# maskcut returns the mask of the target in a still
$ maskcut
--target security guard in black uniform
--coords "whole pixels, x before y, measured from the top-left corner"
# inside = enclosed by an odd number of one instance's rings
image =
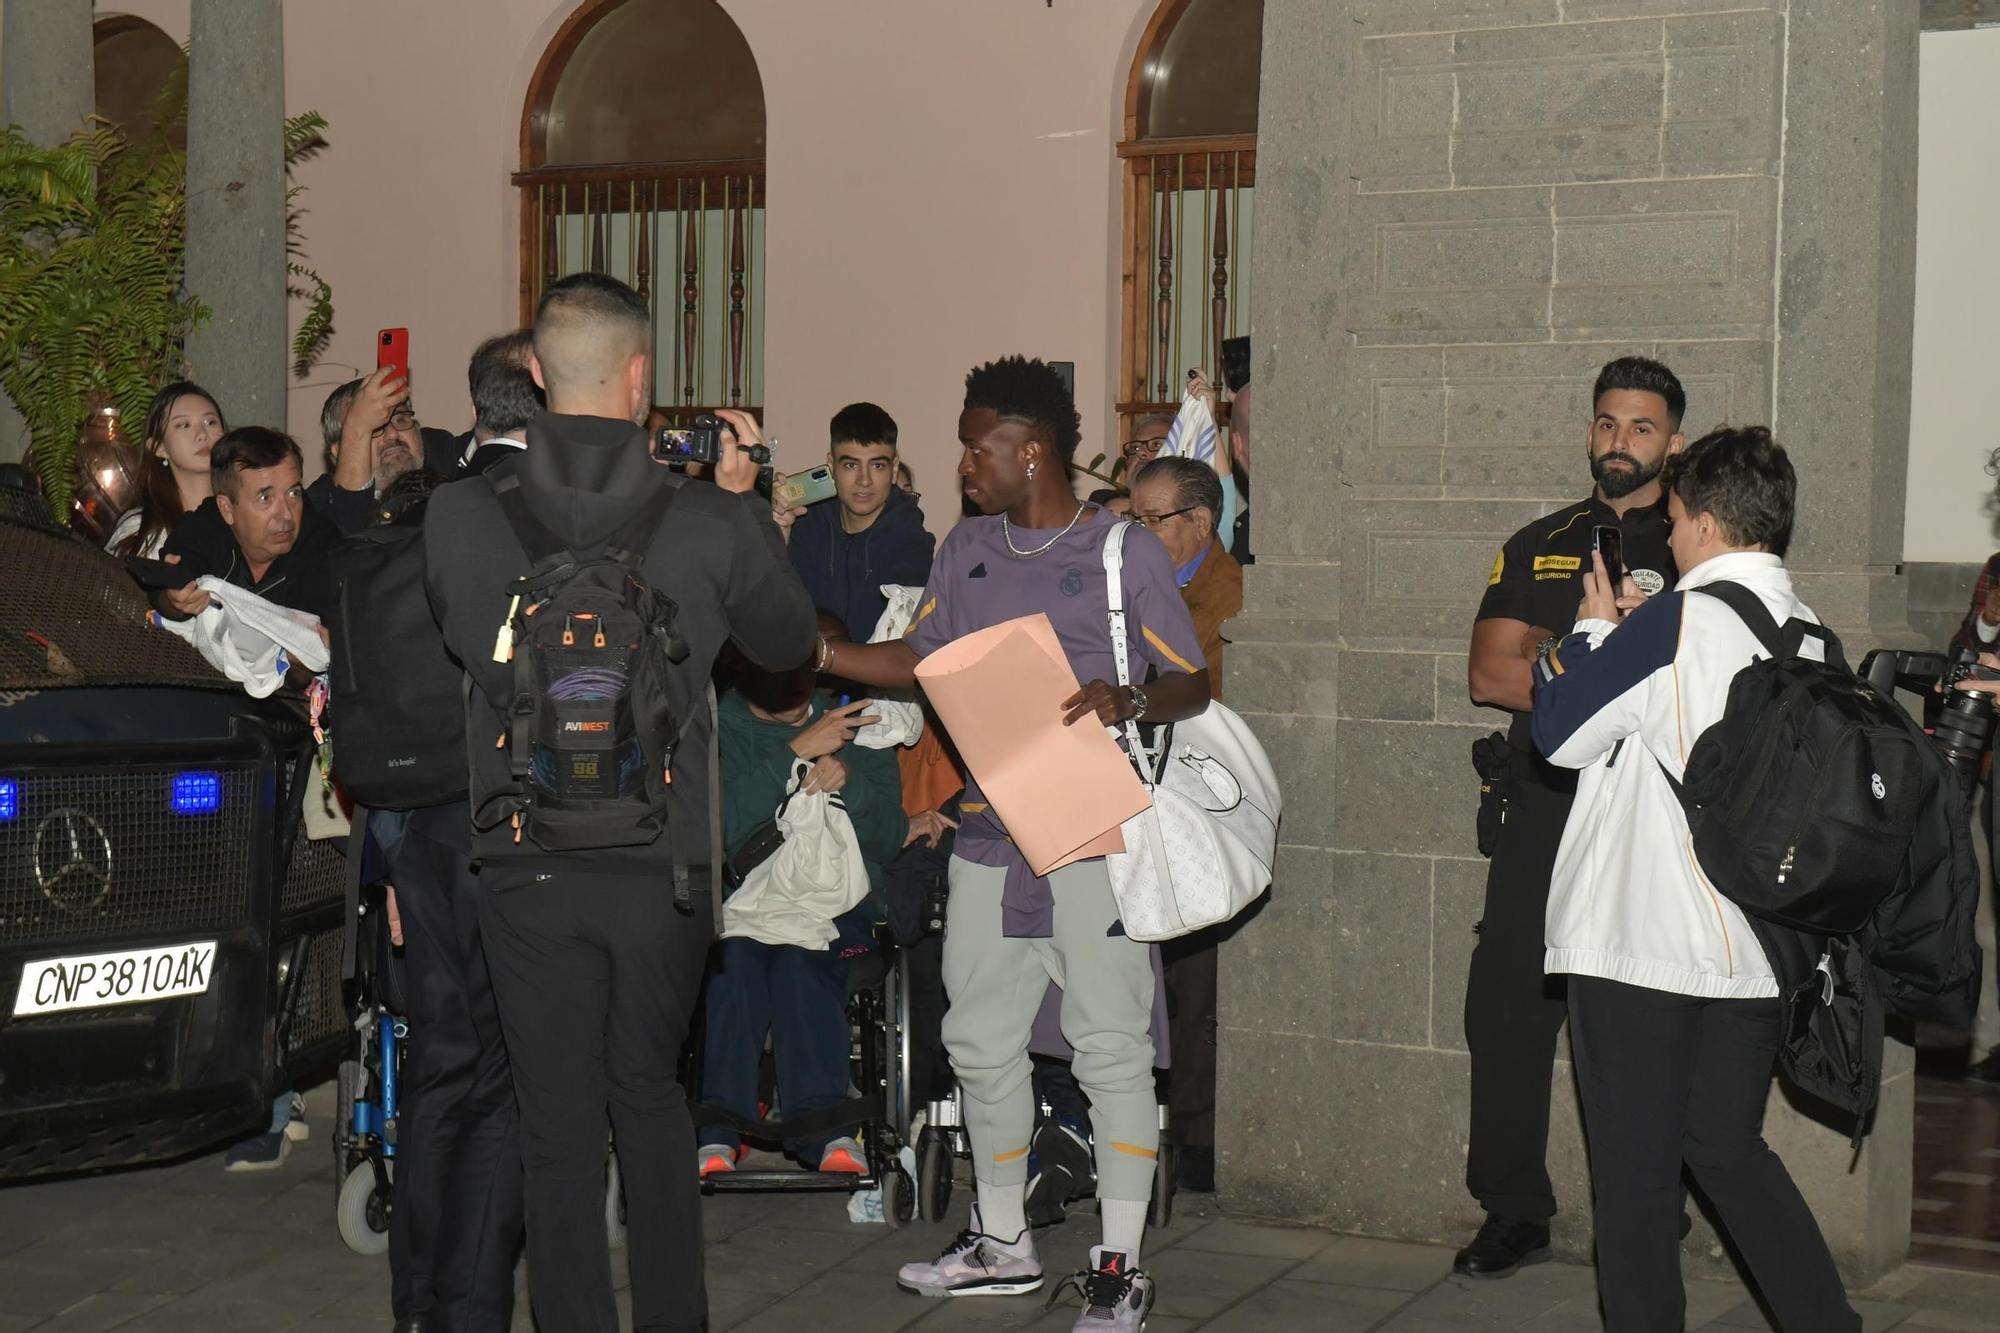
[[[1488,1215],[1475,1240],[1456,1256],[1455,1270],[1470,1277],[1499,1278],[1550,1256],[1549,1223],[1557,1209],[1546,1161],[1555,1042],[1566,1012],[1561,980],[1544,975],[1545,915],[1553,867],[1575,789],[1575,774],[1556,769],[1535,754],[1530,734],[1530,667],[1544,641],[1567,631],[1577,618],[1583,571],[1591,566],[1595,527],[1612,526],[1622,533],[1623,606],[1672,587],[1677,577],[1668,544],[1669,522],[1658,476],[1668,455],[1682,448],[1683,386],[1663,364],[1628,356],[1604,365],[1595,384],[1587,448],[1596,489],[1590,498],[1530,523],[1509,539],[1497,555],[1474,629],[1467,671],[1472,700],[1513,711],[1505,775],[1498,784],[1506,804],[1487,880],[1484,914],[1469,973],[1464,1017],[1472,1081],[1467,1185]]]

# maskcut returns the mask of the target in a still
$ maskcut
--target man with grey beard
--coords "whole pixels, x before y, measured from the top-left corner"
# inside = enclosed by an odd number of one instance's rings
[[[331,392],[322,407],[321,423],[327,471],[308,488],[307,497],[317,512],[345,534],[360,531],[371,523],[377,500],[399,476],[426,464],[430,433],[420,426],[409,393],[409,380],[389,368],[381,368],[364,378],[347,381]],[[431,464],[443,476],[455,471],[456,457],[450,455],[443,464]],[[444,436],[444,453],[449,454],[449,436]]]

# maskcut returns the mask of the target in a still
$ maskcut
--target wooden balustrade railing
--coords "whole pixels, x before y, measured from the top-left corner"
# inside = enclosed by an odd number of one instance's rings
[[[1198,365],[1217,375],[1222,341],[1248,331],[1247,298],[1249,243],[1245,213],[1255,185],[1255,136],[1223,136],[1214,138],[1143,140],[1121,144],[1117,152],[1125,161],[1121,350],[1117,411],[1126,427],[1145,413],[1177,411],[1186,369]]]
[[[766,205],[763,162],[750,161],[683,166],[644,165],[533,169],[512,177],[521,192],[521,319],[526,326],[545,287],[577,270],[607,273],[629,283],[647,304],[655,330],[654,402],[677,423],[719,406],[761,411],[761,224]]]

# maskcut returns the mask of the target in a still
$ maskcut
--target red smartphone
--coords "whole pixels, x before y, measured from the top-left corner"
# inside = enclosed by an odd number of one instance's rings
[[[407,380],[409,373],[409,332],[405,327],[381,329],[378,334],[377,369],[393,367],[397,377]]]

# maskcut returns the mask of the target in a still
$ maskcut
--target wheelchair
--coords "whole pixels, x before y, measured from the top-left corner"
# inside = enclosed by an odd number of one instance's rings
[[[736,1169],[707,1176],[700,1182],[704,1195],[740,1192],[847,1192],[880,1190],[883,1219],[892,1227],[901,1227],[918,1215],[916,1183],[904,1159],[913,1113],[910,1073],[912,1058],[910,976],[900,952],[889,941],[878,937],[876,949],[850,959],[847,978],[850,1096],[842,1102],[803,1114],[752,1118],[701,1100],[699,1084],[705,1023],[699,1015],[693,1023],[688,1081],[691,1114],[697,1126],[720,1123],[736,1131],[747,1144],[774,1144],[787,1139],[821,1138],[850,1133],[863,1144],[866,1172],[859,1174],[790,1169]]]
[[[421,1035],[413,1034],[406,1017],[403,965],[399,951],[390,944],[384,887],[378,884],[362,888],[354,922],[355,956],[351,992],[352,1053],[338,1065],[332,1134],[336,1187],[335,1222],[343,1243],[356,1254],[374,1256],[387,1252],[395,1204],[394,1184],[403,1061],[407,1044]],[[607,1239],[615,1249],[625,1241],[623,1194],[615,1153],[608,1158],[606,1200]]]
[[[379,884],[362,890],[355,930],[355,968],[352,993],[353,1050],[337,1069],[335,1111],[331,1136],[335,1158],[336,1222],[342,1241],[356,1254],[379,1255],[387,1250],[394,1205],[393,1182],[401,1066],[410,1027],[400,1015],[404,1008],[401,963],[389,941],[385,892]]]

